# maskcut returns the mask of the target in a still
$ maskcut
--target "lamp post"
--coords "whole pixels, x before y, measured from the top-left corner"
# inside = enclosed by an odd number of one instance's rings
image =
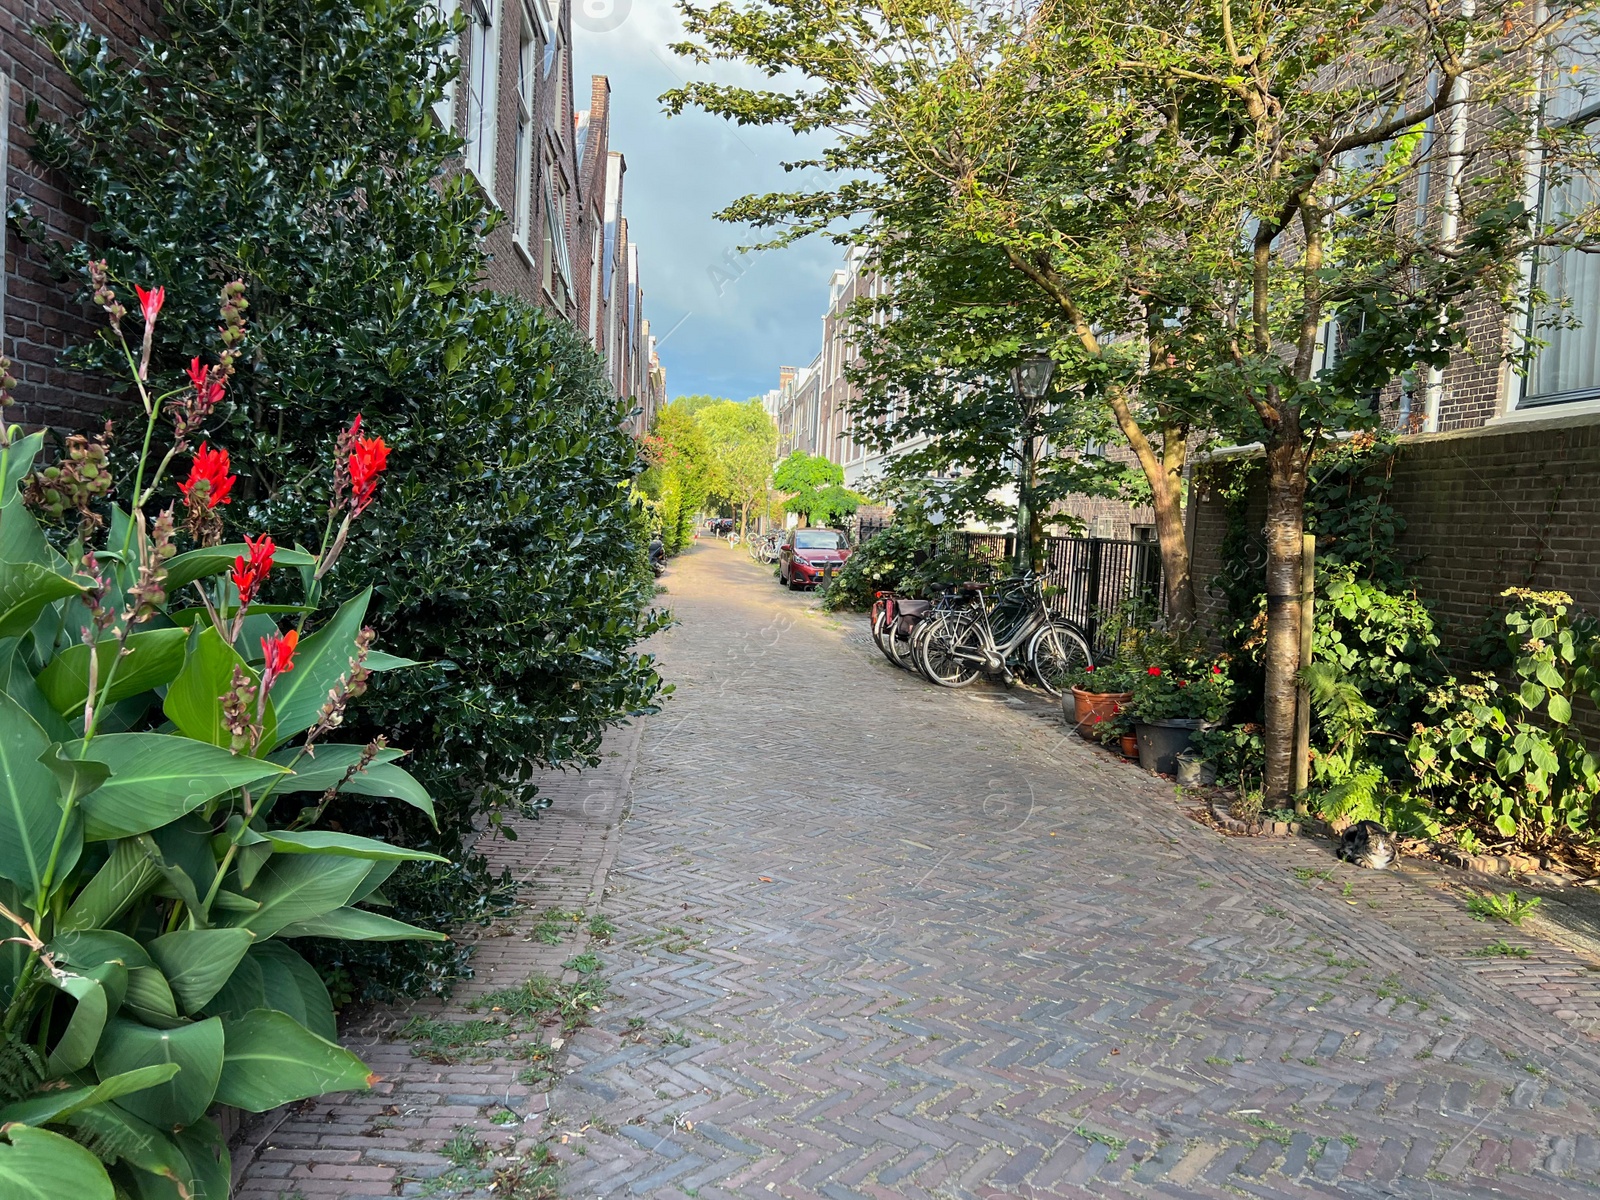
[[[1019,575],[1031,567],[1034,515],[1032,497],[1036,468],[1036,443],[1035,434],[1039,404],[1048,392],[1055,365],[1050,355],[1033,351],[1012,367],[1012,385],[1023,415],[1019,452],[1019,468],[1016,545],[1013,562],[1014,569]]]

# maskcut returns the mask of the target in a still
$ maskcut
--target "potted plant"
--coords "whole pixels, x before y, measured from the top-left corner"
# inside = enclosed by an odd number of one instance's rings
[[[1231,703],[1232,681],[1220,663],[1201,664],[1191,667],[1150,665],[1138,679],[1127,707],[1134,719],[1141,767],[1163,774],[1173,774],[1177,768],[1177,756],[1187,748],[1194,733],[1225,718]]]
[[[1117,714],[1130,699],[1135,678],[1134,670],[1118,660],[1108,664],[1084,666],[1073,682],[1069,694],[1063,696],[1063,709],[1066,720],[1073,725],[1081,736],[1093,740],[1097,726]]]

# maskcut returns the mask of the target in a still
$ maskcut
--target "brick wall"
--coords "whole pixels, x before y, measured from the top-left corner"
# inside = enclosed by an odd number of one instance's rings
[[[37,101],[41,118],[57,119],[75,110],[77,100],[44,45],[33,33],[34,26],[58,16],[72,23],[85,22],[126,49],[156,29],[159,4],[128,0],[0,0],[0,68],[9,80],[5,177],[5,205],[24,197],[51,237],[59,241],[79,241],[87,231],[89,213],[68,200],[61,180],[33,162],[23,119],[28,101]],[[91,337],[97,326],[84,306],[72,302],[73,286],[51,276],[38,249],[24,244],[11,228],[5,236],[3,352],[15,360],[17,406],[7,414],[8,421],[77,429],[97,424],[105,416],[107,401],[104,383],[62,369],[58,362],[62,349]]]
[[[1459,656],[1497,605],[1498,592],[1512,586],[1567,591],[1583,609],[1600,614],[1600,557],[1595,554],[1594,528],[1600,517],[1600,415],[1532,421],[1403,438],[1395,469],[1392,504],[1407,524],[1398,542],[1422,597],[1431,603],[1448,651]],[[1191,491],[1188,519],[1202,619],[1213,620],[1222,612],[1221,594],[1208,586],[1223,569],[1250,565],[1224,563],[1219,549],[1227,522],[1224,503],[1207,488],[1203,471]],[[1208,472],[1250,470],[1258,477],[1247,504],[1247,526],[1258,534],[1266,514],[1257,458],[1241,456],[1210,464]]]

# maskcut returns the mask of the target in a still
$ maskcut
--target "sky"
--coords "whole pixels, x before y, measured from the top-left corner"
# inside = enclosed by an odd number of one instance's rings
[[[695,77],[730,82],[767,83],[755,71],[722,65],[707,69],[672,55],[667,45],[682,38],[681,22],[671,0],[573,0],[574,100],[580,109],[588,106],[590,75],[607,74],[611,83],[610,149],[621,151],[627,163],[622,200],[631,238],[639,247],[645,314],[658,341],[670,396],[710,394],[742,401],[776,387],[780,365],[807,366],[820,348],[829,277],[843,259],[843,249],[816,237],[783,249],[739,255],[736,248],[758,240],[748,229],[715,220],[713,213],[744,194],[794,189],[794,177],[781,170],[782,161],[808,157],[807,145],[786,130],[739,127],[696,110],[669,119],[657,97]]]

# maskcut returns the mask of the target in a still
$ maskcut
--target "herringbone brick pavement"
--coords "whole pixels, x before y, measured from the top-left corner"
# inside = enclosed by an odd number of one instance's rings
[[[1042,705],[992,689],[955,693],[931,688],[881,661],[857,618],[825,615],[719,544],[677,559],[668,597],[682,624],[657,639],[664,672],[679,689],[665,712],[647,723],[605,909],[619,927],[606,971],[622,997],[571,1043],[568,1074],[552,1096],[570,1197],[878,1197],[1233,1196],[1572,1197],[1600,1195],[1600,972],[1568,951],[1471,920],[1437,873],[1413,863],[1383,874],[1340,865],[1324,842],[1226,839],[1184,817],[1170,789],[1067,734]],[[1529,950],[1527,959],[1474,956],[1499,937]]]
[[[495,1167],[522,1161],[548,1137],[548,1091],[537,1081],[523,1081],[529,1066],[559,1057],[561,1028],[521,1029],[449,1053],[429,1055],[427,1045],[398,1035],[415,1015],[450,1024],[501,1019],[472,1007],[480,997],[542,975],[570,984],[581,978],[563,965],[590,945],[588,918],[595,913],[612,856],[639,733],[635,725],[608,736],[600,767],[584,772],[546,772],[539,785],[553,804],[537,821],[507,820],[518,838],[484,838],[479,845],[496,874],[508,868],[522,902],[514,917],[486,929],[474,927],[455,933],[474,942],[473,978],[459,986],[449,1002],[380,1008],[341,1030],[343,1039],[381,1078],[370,1092],[335,1094],[278,1111],[247,1126],[243,1142],[235,1145],[236,1200],[365,1200],[383,1195],[492,1196]]]

